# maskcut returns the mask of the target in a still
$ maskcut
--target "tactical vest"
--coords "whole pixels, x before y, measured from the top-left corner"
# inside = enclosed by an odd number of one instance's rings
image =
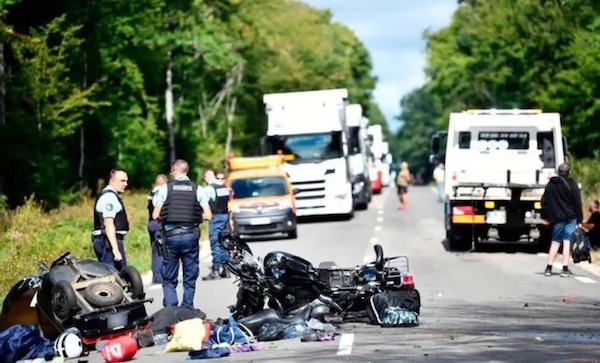
[[[189,180],[175,180],[167,183],[168,192],[167,193],[167,198],[161,209],[160,218],[163,225],[168,224],[192,224],[197,225],[202,222],[202,209],[197,200],[197,194],[198,184]]]
[[[108,193],[112,193],[116,195],[118,200],[121,205],[122,209],[115,215],[114,222],[116,231],[129,231],[129,224],[127,215],[123,201],[118,193],[110,189],[104,189],[97,197],[94,206],[94,230],[98,231],[100,230],[104,230],[104,223],[102,213],[96,210],[96,206],[101,196]]]
[[[222,184],[216,183],[211,183],[210,185],[215,191],[215,200],[211,199],[209,203],[211,210],[213,214],[226,214],[229,212],[228,207],[228,203],[230,195],[230,191],[228,187]]]

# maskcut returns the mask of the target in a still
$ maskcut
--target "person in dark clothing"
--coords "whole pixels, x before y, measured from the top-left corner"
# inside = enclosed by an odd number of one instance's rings
[[[204,175],[204,179],[207,184],[206,190],[210,201],[209,202],[213,216],[209,224],[209,236],[212,258],[212,265],[211,272],[206,276],[202,280],[213,280],[221,278],[229,278],[230,274],[225,265],[229,258],[228,252],[221,245],[219,239],[220,234],[229,228],[230,215],[228,205],[229,200],[231,196],[231,190],[225,185],[223,181],[217,178],[213,170],[207,170]]]
[[[567,277],[573,275],[569,268],[570,254],[570,237],[578,226],[580,227],[583,219],[582,206],[580,191],[577,183],[569,177],[571,169],[569,163],[564,163],[558,166],[558,175],[551,178],[546,186],[541,200],[542,206],[542,217],[549,222],[552,233],[552,240],[548,255],[548,262],[544,273],[547,277],[552,275],[552,265],[555,259],[559,249],[562,243],[563,267],[561,273],[561,277]]]
[[[589,231],[587,233],[590,243],[595,250],[600,246],[600,202],[597,200],[593,200],[589,206],[590,216],[587,222],[583,222],[583,227]]]
[[[178,300],[176,290],[178,283],[179,261],[181,261],[183,272],[183,286],[184,290],[181,306],[193,309],[196,285],[199,274],[199,251],[200,225],[204,220],[210,221],[212,216],[208,197],[205,190],[187,176],[189,169],[188,163],[183,160],[176,160],[171,167],[171,173],[173,180],[160,187],[153,198],[153,219],[160,219],[164,241],[165,252],[161,269],[161,275],[163,279],[163,306],[168,307],[178,306]]]
[[[160,187],[168,182],[166,175],[162,174],[158,174],[155,179],[154,187],[149,193],[147,198],[148,202],[147,209],[148,207],[149,219],[147,228],[149,234],[151,249],[152,282],[154,284],[162,284],[162,279],[160,270],[162,265],[163,257],[160,255],[156,241],[156,234],[160,228],[160,224],[158,219],[153,219],[152,214],[154,209],[153,200],[154,195],[156,194]]]

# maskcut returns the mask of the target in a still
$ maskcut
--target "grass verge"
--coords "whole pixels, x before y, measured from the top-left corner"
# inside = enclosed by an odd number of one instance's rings
[[[0,302],[19,279],[38,271],[37,262],[42,261],[48,264],[68,250],[79,260],[88,258],[95,259],[92,247],[90,235],[92,224],[94,199],[87,197],[81,197],[78,203],[71,205],[63,205],[59,208],[50,212],[44,212],[40,206],[31,199],[15,210],[4,215],[0,220],[2,225],[0,229]],[[148,271],[151,261],[151,252],[147,227],[147,201],[145,192],[129,191],[123,195],[130,223],[130,231],[125,240],[126,255],[129,264],[134,266],[141,272]],[[202,235],[207,237],[207,228],[205,222],[202,226]]]

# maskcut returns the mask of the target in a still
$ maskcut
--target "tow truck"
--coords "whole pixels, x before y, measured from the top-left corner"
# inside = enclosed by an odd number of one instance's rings
[[[546,245],[550,240],[550,231],[548,225],[541,217],[541,198],[548,180],[555,175],[557,167],[566,160],[567,150],[566,138],[562,135],[560,115],[556,113],[546,113],[536,109],[477,109],[451,113],[447,131],[441,131],[432,136],[430,161],[435,164],[445,162],[444,210],[446,237],[451,250],[469,250],[482,243],[524,243]],[[445,142],[445,152],[440,154],[441,145]]]

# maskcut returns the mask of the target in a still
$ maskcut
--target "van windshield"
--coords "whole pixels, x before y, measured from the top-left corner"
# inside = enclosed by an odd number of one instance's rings
[[[288,194],[288,189],[284,178],[280,177],[257,177],[259,178],[254,178],[232,179],[231,187],[233,190],[233,198],[236,199],[256,197],[267,196],[279,196]]]

